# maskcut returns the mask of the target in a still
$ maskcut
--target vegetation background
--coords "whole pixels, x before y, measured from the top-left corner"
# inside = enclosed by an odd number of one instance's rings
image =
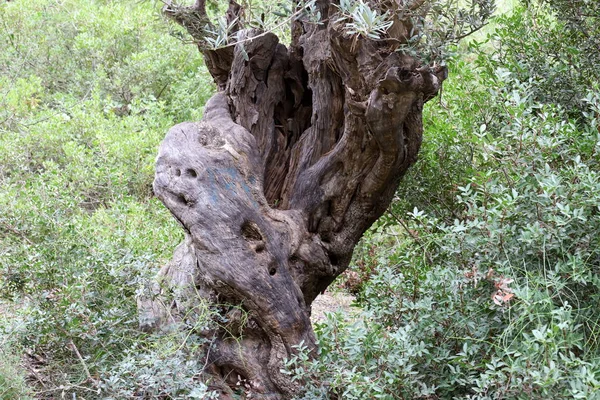
[[[288,370],[306,388],[297,398],[386,399],[600,399],[600,67],[600,13],[592,0],[532,0],[500,4],[498,16],[485,31],[454,49],[449,64],[451,72],[441,97],[427,104],[425,141],[419,161],[406,177],[389,212],[373,226],[356,251],[352,270],[336,288],[356,293],[357,311],[351,314],[335,313],[316,326],[322,354],[313,362],[302,352],[288,363]],[[203,104],[215,89],[196,49],[180,40],[182,33],[159,16],[160,4],[147,1],[18,0],[0,3],[0,336],[0,398],[165,399],[211,398],[211,389],[197,379],[205,363],[197,350],[205,342],[191,334],[148,335],[137,330],[136,301],[183,235],[166,209],[152,195],[153,163],[159,141],[172,124],[201,118]],[[207,306],[205,323],[217,323]]]

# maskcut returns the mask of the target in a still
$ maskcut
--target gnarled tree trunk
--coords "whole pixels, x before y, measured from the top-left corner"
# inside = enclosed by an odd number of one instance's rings
[[[144,328],[161,328],[174,320],[185,321],[199,297],[222,307],[223,325],[199,332],[213,341],[207,356],[207,372],[224,391],[229,377],[246,379],[256,398],[289,398],[296,388],[287,375],[280,373],[284,360],[301,343],[316,351],[315,337],[309,320],[312,300],[348,267],[354,247],[364,232],[383,213],[391,201],[401,177],[417,157],[422,138],[422,105],[437,94],[447,70],[425,66],[396,49],[405,42],[408,22],[396,20],[383,39],[375,40],[344,34],[343,23],[334,23],[337,9],[330,1],[320,0],[316,3],[323,19],[320,24],[299,20],[292,21],[292,44],[284,47],[273,33],[239,28],[237,45],[203,52],[209,69],[220,89],[206,105],[203,121],[174,125],[160,146],[153,190],[184,228],[185,240],[176,250],[173,260],[160,271],[162,284],[155,298],[140,301]],[[207,17],[201,0],[193,8],[167,8],[165,12],[184,26],[201,42],[198,26]],[[167,304],[160,298],[167,291],[175,292],[175,300]],[[231,2],[228,18],[232,21],[240,7]]]

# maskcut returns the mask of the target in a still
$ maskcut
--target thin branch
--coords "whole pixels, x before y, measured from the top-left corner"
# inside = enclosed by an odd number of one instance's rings
[[[425,247],[418,237],[413,233],[400,217],[395,214],[391,209],[388,209],[388,211],[393,217],[403,228],[411,237],[415,242],[418,246],[422,248],[425,256],[430,265],[434,265],[433,260]]]
[[[45,390],[47,387],[47,386],[38,372],[33,366],[29,365],[28,364],[27,368],[29,371],[36,379],[42,386]]]
[[[74,351],[82,366],[85,372],[88,379],[92,382],[95,387],[97,384],[96,380],[92,377],[88,368],[85,362],[78,349],[74,343],[72,339],[71,340],[70,338],[69,343],[70,348]]]
[[[486,23],[484,23],[475,28],[471,29],[470,31],[458,36],[454,38],[452,40],[459,41],[475,33],[484,27],[488,25],[487,21]]]
[[[33,394],[37,396],[43,394],[58,391],[66,391],[74,388],[88,391],[96,393],[99,393],[98,390],[89,388],[81,385],[85,383],[87,381],[85,380],[83,381],[82,381],[77,384],[73,384],[65,386],[62,385],[58,387],[45,390],[36,392]]]
[[[10,232],[17,236],[21,237],[24,240],[30,245],[34,244],[23,232],[11,225],[7,222],[4,221],[0,221],[2,224],[5,230]]]
[[[160,98],[162,95],[165,89],[170,85],[171,81],[168,81],[162,88],[159,92],[156,97],[156,100],[160,99]]]
[[[407,7],[410,11],[414,11],[420,8],[427,0],[414,0],[407,4]]]
[[[194,4],[193,8],[197,10],[200,14],[205,15],[206,15],[206,0],[196,0],[195,4]]]
[[[404,229],[411,237],[416,242],[420,245],[421,245],[419,238],[413,233],[399,216],[397,216],[391,209],[387,211],[393,216],[393,217]]]

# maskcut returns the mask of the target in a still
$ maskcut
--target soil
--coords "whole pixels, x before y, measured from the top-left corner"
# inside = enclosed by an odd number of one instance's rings
[[[325,292],[317,297],[312,304],[312,311],[311,320],[313,323],[326,321],[325,314],[337,311],[341,311],[346,314],[354,314],[358,308],[351,306],[355,299],[355,297],[349,294],[341,292]]]

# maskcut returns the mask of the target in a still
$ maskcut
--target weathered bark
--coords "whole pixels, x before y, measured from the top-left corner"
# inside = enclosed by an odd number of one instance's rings
[[[222,389],[230,377],[246,379],[257,398],[289,398],[296,389],[288,377],[279,371],[300,342],[313,351],[317,349],[309,317],[312,302],[349,264],[354,246],[368,227],[387,209],[402,176],[416,159],[422,139],[422,105],[438,92],[447,70],[424,66],[396,49],[405,41],[409,23],[398,19],[384,41],[349,36],[328,17],[337,10],[329,1],[319,0],[323,24],[293,21],[291,46],[287,49],[274,34],[240,29],[237,46],[203,53],[220,91],[208,101],[202,122],[179,124],[171,129],[160,147],[153,190],[184,228],[186,239],[177,249],[172,262],[160,271],[162,285],[156,289],[157,298],[140,301],[144,328],[162,328],[171,321],[187,321],[196,301],[206,300],[219,306],[226,323],[200,333],[214,342],[207,356],[207,372]],[[203,1],[198,1],[193,9],[166,11],[198,38],[197,22],[205,17]],[[175,291],[175,300],[165,305],[160,299],[166,291]],[[237,11],[232,2],[231,16]]]

